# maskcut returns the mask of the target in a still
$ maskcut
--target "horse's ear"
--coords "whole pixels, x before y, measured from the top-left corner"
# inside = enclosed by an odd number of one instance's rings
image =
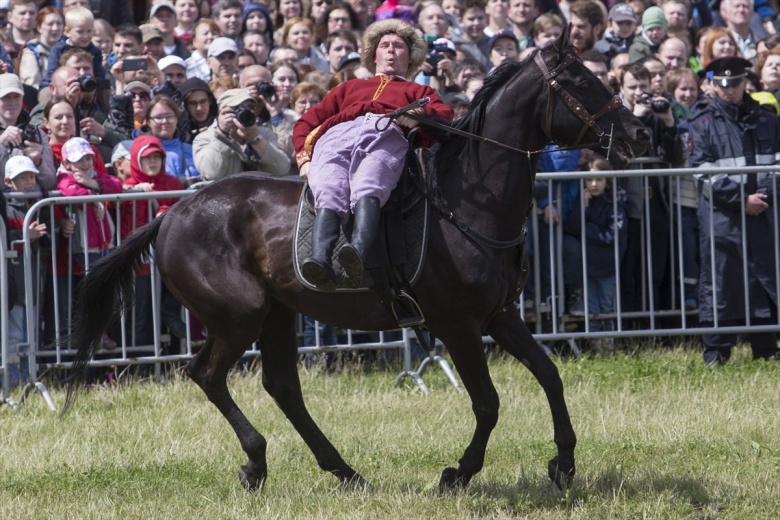
[[[570,41],[570,36],[572,25],[570,22],[566,28],[556,42],[555,47],[562,55],[569,45]]]

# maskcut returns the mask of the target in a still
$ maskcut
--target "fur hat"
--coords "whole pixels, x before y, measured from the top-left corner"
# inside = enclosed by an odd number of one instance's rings
[[[425,59],[427,52],[427,46],[422,36],[412,25],[397,19],[386,19],[369,25],[364,32],[362,56],[363,65],[372,73],[376,72],[375,58],[378,45],[382,37],[388,34],[396,34],[405,40],[410,51],[410,63],[405,76],[410,79],[415,76],[419,68]]]

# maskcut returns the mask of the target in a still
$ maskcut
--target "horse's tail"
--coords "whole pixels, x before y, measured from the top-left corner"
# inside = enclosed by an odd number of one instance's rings
[[[134,233],[108,256],[91,266],[84,279],[79,283],[76,302],[77,311],[71,335],[68,340],[68,344],[78,349],[72,367],[72,376],[68,383],[66,400],[62,414],[66,414],[70,407],[75,401],[77,393],[86,377],[87,365],[100,346],[103,335],[115,312],[115,304],[118,300],[126,311],[132,307],[134,295],[134,270],[140,261],[148,261],[151,256],[150,245],[155,241],[165,215],[161,215]]]

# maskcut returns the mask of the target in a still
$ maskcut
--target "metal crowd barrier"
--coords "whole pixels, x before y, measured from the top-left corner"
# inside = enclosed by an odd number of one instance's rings
[[[773,324],[752,324],[749,307],[744,307],[744,325],[722,326],[718,306],[714,305],[714,323],[712,327],[699,327],[697,309],[686,309],[683,267],[681,186],[682,180],[697,175],[716,175],[737,174],[741,188],[742,225],[745,229],[745,195],[746,173],[763,173],[777,175],[780,171],[777,167],[743,167],[703,169],[681,168],[641,169],[658,161],[653,159],[633,160],[634,170],[548,173],[537,173],[537,181],[548,181],[547,199],[556,203],[560,215],[562,197],[560,181],[605,177],[619,185],[628,178],[640,182],[642,198],[652,191],[649,186],[651,177],[665,178],[665,199],[668,203],[667,244],[668,249],[666,285],[667,299],[663,307],[653,282],[653,263],[654,246],[651,237],[654,224],[647,198],[642,208],[640,236],[628,236],[626,240],[638,240],[641,246],[641,308],[626,312],[622,300],[622,267],[619,255],[620,237],[615,238],[614,257],[616,276],[615,313],[593,316],[588,309],[588,285],[583,282],[584,316],[572,316],[566,311],[564,263],[567,259],[561,253],[564,232],[561,225],[540,225],[542,218],[538,210],[532,213],[529,236],[533,251],[530,257],[533,267],[519,304],[521,315],[527,318],[525,303],[528,291],[533,294],[533,304],[529,306],[537,316],[535,323],[528,324],[539,342],[574,341],[609,338],[645,338],[649,336],[681,336],[775,331],[780,333],[780,319],[775,316]],[[766,237],[767,245],[774,250],[776,292],[780,295],[780,246],[777,226],[772,237]],[[541,233],[546,233],[552,260],[547,266],[542,262],[539,247]],[[551,283],[551,293],[548,299],[541,298],[542,289],[541,270],[546,270]],[[595,320],[614,320],[615,330],[594,331],[591,326]],[[582,281],[587,280],[587,242],[581,239]],[[747,268],[733,275],[742,277],[746,303],[750,301]],[[743,265],[748,265],[747,237],[742,234],[741,251]],[[585,236],[584,208],[580,188],[581,235]],[[713,207],[709,204],[709,236],[714,237]],[[778,222],[778,205],[773,204],[766,210],[772,212],[776,227]],[[715,240],[710,240],[710,259],[715,256]],[[538,319],[540,309],[549,316],[547,322]],[[777,182],[772,184],[773,200],[777,201]],[[717,286],[713,290],[713,301],[718,302]],[[715,264],[713,260],[711,278],[715,280]],[[616,198],[612,208],[618,208]]]
[[[182,198],[192,195],[193,189],[155,193],[129,192],[121,194],[72,197],[53,196],[36,201],[27,212],[24,223],[23,240],[16,242],[23,245],[25,297],[29,351],[26,355],[29,365],[29,382],[24,387],[22,401],[32,391],[39,391],[53,411],[56,407],[46,388],[38,379],[41,369],[65,369],[72,365],[70,357],[74,355],[76,346],[69,347],[66,340],[74,311],[72,303],[75,292],[74,267],[79,259],[88,271],[90,259],[88,251],[73,252],[73,238],[68,243],[66,266],[60,265],[58,231],[54,207],[65,207],[67,215],[78,214],[76,210],[98,202],[114,204],[110,216],[115,224],[117,246],[121,241],[122,202],[166,198]],[[193,319],[188,311],[182,308],[186,334],[175,353],[165,346],[170,344],[171,336],[161,334],[161,305],[162,283],[156,268],[150,269],[151,295],[152,342],[140,344],[135,335],[136,314],[134,308],[119,320],[120,340],[115,351],[101,350],[90,364],[91,368],[136,365],[153,365],[155,377],[162,375],[161,363],[183,362],[193,358],[203,339],[193,337],[191,324]],[[437,352],[431,353],[416,370],[412,365],[411,345],[415,341],[405,329],[398,339],[389,339],[384,331],[379,333],[375,341],[355,341],[354,337],[361,331],[345,331],[336,344],[327,344],[319,338],[318,326],[315,344],[298,348],[300,354],[395,349],[402,351],[403,369],[396,380],[396,385],[407,377],[411,378],[422,392],[427,393],[428,389],[421,375],[432,361],[442,366],[452,385],[459,389],[459,384],[448,364]],[[46,255],[34,254],[29,235],[29,226],[32,221],[41,219],[41,214],[48,208],[49,215],[46,222],[51,240],[51,249]],[[51,299],[52,312],[48,317],[51,323],[45,325],[54,329],[53,341],[45,342],[41,331],[43,288],[48,282],[53,290],[45,296]],[[6,368],[7,360],[7,329],[2,326],[3,363],[2,367],[4,399],[15,408],[19,406],[9,397],[10,391]],[[8,315],[7,291],[3,290],[2,308],[0,308],[0,322],[4,323]],[[244,354],[245,359],[261,356],[261,349],[256,343]],[[8,198],[39,198],[40,194],[9,193]],[[81,243],[86,243],[86,226],[82,223],[77,226],[77,233],[82,232]],[[50,281],[41,279],[39,265],[45,265]],[[2,280],[7,280],[7,262],[2,261]],[[60,281],[57,273],[63,266],[68,274]],[[16,257],[12,247],[11,253],[2,257]],[[132,205],[134,222],[137,207]],[[153,219],[151,203],[148,216]]]
[[[698,327],[696,309],[686,309],[684,291],[681,223],[680,182],[693,174],[777,173],[777,168],[765,167],[708,169],[655,169],[537,174],[537,181],[576,181],[582,188],[582,179],[605,176],[620,185],[627,181],[636,182],[642,197],[651,193],[650,178],[663,177],[669,209],[666,269],[671,273],[664,288],[668,292],[664,306],[653,282],[654,264],[653,224],[649,202],[641,207],[639,235],[626,237],[641,246],[638,270],[641,306],[627,311],[622,296],[620,237],[614,243],[616,281],[614,313],[595,315],[589,312],[587,278],[587,241],[580,240],[582,295],[585,302],[583,316],[572,316],[567,311],[565,269],[570,259],[563,255],[564,233],[560,224],[546,226],[536,208],[529,217],[532,272],[517,306],[537,340],[545,345],[558,341],[567,342],[579,351],[578,342],[606,338],[631,338],[772,331],[780,331],[780,320],[768,325],[752,325],[749,309],[745,308],[744,325],[722,327],[715,305],[715,324],[709,328]],[[40,220],[39,213],[50,207],[47,224],[51,238],[56,235],[55,206],[73,208],[97,202],[111,202],[116,206],[111,212],[119,235],[122,208],[118,202],[188,197],[193,190],[157,193],[129,193],[81,197],[51,197],[37,201],[26,214],[23,237],[29,372],[30,383],[24,388],[22,401],[29,391],[39,390],[52,409],[57,408],[38,379],[41,369],[70,367],[69,357],[74,353],[61,340],[67,336],[72,309],[74,252],[70,240],[67,253],[67,278],[61,292],[57,282],[58,262],[57,240],[53,240],[50,255],[33,254],[28,230],[31,220]],[[135,335],[136,311],[120,320],[120,346],[114,351],[101,350],[91,366],[98,367],[137,365],[153,365],[156,376],[161,374],[161,363],[185,361],[192,358],[202,340],[192,335],[192,319],[187,311],[182,312],[187,334],[176,352],[167,347],[171,337],[161,334],[161,281],[155,269],[151,269],[152,342],[140,345]],[[403,369],[396,382],[409,376],[424,393],[428,390],[421,376],[428,365],[439,364],[455,388],[459,388],[457,380],[444,359],[436,351],[423,360],[416,370],[412,368],[410,335],[405,329],[399,339],[388,339],[383,332],[374,340],[366,342],[352,341],[359,331],[345,331],[346,342],[328,346],[315,332],[315,345],[299,348],[300,354],[358,350],[400,349],[403,353]],[[33,281],[47,257],[53,291],[48,296],[53,312],[46,327],[54,327],[54,342],[43,342],[41,324],[43,298]],[[7,371],[7,332],[4,325],[0,337],[2,348],[3,400],[16,407],[10,398]],[[562,212],[561,183],[553,182],[547,186],[547,197]],[[7,280],[7,263],[15,254],[12,246],[8,252],[3,239],[0,278]],[[0,323],[7,323],[9,308],[5,289],[0,302]],[[766,240],[774,248],[776,272],[780,273],[777,228],[774,235]],[[615,324],[612,330],[594,330],[594,323],[607,320]],[[244,355],[251,358],[261,355],[261,348],[256,344]],[[546,240],[549,261],[545,263],[540,246]],[[87,252],[77,256],[88,269],[89,262]],[[653,162],[641,161],[634,164],[643,167]],[[579,234],[585,236],[584,219]],[[743,261],[747,255],[743,236]],[[532,308],[536,317],[535,322],[528,313]],[[485,344],[494,343],[490,337],[484,337]],[[39,279],[38,287],[43,288],[45,280]],[[584,214],[580,189],[580,211]],[[772,205],[772,210],[777,220],[777,208]],[[545,277],[550,288],[542,287]],[[743,284],[748,273],[742,272]],[[526,309],[526,301],[533,303]]]

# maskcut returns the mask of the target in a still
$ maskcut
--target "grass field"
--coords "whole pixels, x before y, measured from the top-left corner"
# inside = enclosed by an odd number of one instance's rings
[[[541,389],[522,365],[500,355],[489,361],[502,402],[500,420],[489,445],[485,467],[464,492],[440,496],[436,492],[439,475],[444,466],[455,465],[472,434],[474,422],[467,396],[456,392],[436,367],[425,374],[432,393],[425,397],[410,386],[393,388],[396,369],[373,366],[350,368],[336,375],[303,371],[302,381],[309,410],[348,462],[373,484],[369,491],[342,491],[334,477],[319,470],[310,452],[262,388],[258,375],[235,375],[230,386],[239,405],[268,440],[269,479],[262,494],[247,494],[238,482],[237,469],[246,459],[227,423],[192,382],[171,376],[165,384],[139,380],[128,386],[96,389],[82,396],[64,420],[49,411],[40,397],[32,396],[19,414],[0,406],[0,519],[75,519],[226,519],[230,518],[333,519],[459,519],[463,518],[600,519],[777,519],[780,512],[780,363],[751,362],[748,349],[740,348],[726,368],[704,368],[697,350],[665,350],[559,363],[578,440],[576,481],[569,491],[559,492],[546,477],[546,462],[555,454],[550,414]],[[56,387],[51,392],[60,406],[65,395]]]

